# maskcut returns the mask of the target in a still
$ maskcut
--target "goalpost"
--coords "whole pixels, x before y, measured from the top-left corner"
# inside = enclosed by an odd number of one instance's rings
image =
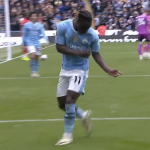
[[[9,4],[9,0],[0,0],[4,7],[5,8],[1,7],[0,10],[1,11],[0,18],[0,61],[8,61],[12,59],[11,41],[10,40],[11,35],[10,26],[10,15]]]
[[[8,43],[7,48],[7,59],[8,61],[12,59],[12,52],[10,39],[11,35],[10,30],[10,13],[9,4],[9,0],[4,0],[4,4],[5,8],[4,7],[5,11],[5,21],[6,35]]]

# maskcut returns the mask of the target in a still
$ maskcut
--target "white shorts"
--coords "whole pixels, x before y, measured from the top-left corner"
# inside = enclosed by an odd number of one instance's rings
[[[40,48],[36,48],[35,46],[27,46],[28,53],[35,53],[37,55],[41,55],[41,52]]]
[[[73,91],[80,94],[84,94],[84,89],[86,84],[86,80],[88,77],[88,71],[78,70],[72,70],[68,71],[68,70],[61,69],[60,75],[59,77],[59,81],[57,89],[57,97],[67,96],[66,95],[68,90]]]

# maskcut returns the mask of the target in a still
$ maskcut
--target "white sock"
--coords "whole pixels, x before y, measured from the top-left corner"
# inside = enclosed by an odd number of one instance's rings
[[[66,133],[66,131],[63,135],[63,137],[67,138],[65,137],[69,138],[72,138],[72,133]]]
[[[143,56],[141,55],[139,55],[139,59],[142,60],[143,58]]]

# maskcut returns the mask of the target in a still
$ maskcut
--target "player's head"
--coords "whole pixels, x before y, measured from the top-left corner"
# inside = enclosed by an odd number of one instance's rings
[[[78,11],[76,14],[74,25],[76,30],[81,34],[82,34],[86,33],[91,26],[92,24],[92,17],[91,13],[86,10],[80,10],[82,11]]]
[[[29,16],[31,21],[33,22],[37,22],[38,18],[38,14],[35,12],[31,12]]]
[[[100,25],[106,25],[104,20],[103,19],[100,21]]]

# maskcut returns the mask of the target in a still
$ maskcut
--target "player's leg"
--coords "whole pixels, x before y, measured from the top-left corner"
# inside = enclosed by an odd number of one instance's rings
[[[35,52],[30,54],[31,56],[31,58],[34,62],[34,73],[31,75],[34,77],[39,77],[40,76],[38,72],[39,72],[39,57],[41,54],[41,52],[39,48],[34,48],[34,50]]]
[[[149,51],[150,47],[150,42],[148,40],[147,43],[145,47],[145,53],[147,53]]]
[[[80,111],[76,109],[76,102],[80,95],[84,93],[85,82],[86,80],[81,77],[79,77],[75,76],[75,77],[70,78],[69,86],[66,97],[65,110],[66,111],[64,125],[64,131],[63,138],[56,143],[56,145],[63,145],[71,143],[73,141],[72,132],[73,134],[74,125],[75,121],[76,111],[78,111],[79,114],[78,114],[84,121],[87,125],[87,119],[90,124],[90,118],[89,120],[90,112],[85,112],[85,113],[80,109],[81,111],[79,112]],[[62,104],[61,107],[61,109],[64,109],[64,104]],[[64,103],[65,101],[65,96],[64,98]]]
[[[39,74],[39,59],[40,53],[36,52],[35,61],[36,59],[35,63],[35,67],[36,77],[37,77],[41,76]]]
[[[150,46],[150,38],[148,34],[144,36],[146,37],[145,38],[147,43],[144,48],[144,51],[142,55],[143,58],[148,59],[150,58],[149,52]]]
[[[57,95],[58,105],[61,110],[65,112],[66,111],[65,109],[66,99],[67,91],[69,87],[69,81],[68,77],[60,76],[58,85],[57,90]],[[76,105],[76,116],[82,120],[83,118],[83,114],[86,114],[84,113],[88,111],[83,111],[81,108]]]
[[[30,60],[27,53],[28,53],[27,48],[25,46],[23,49],[23,56],[21,60],[29,61]]]
[[[59,108],[65,112],[66,110],[65,109],[66,99],[67,91],[69,87],[69,78],[71,77],[60,76],[59,81],[57,88],[57,97]],[[83,111],[82,109],[76,106],[76,116],[80,118],[81,118]]]
[[[36,48],[33,46],[28,46],[27,49],[30,54],[30,61],[31,73],[31,77],[36,77]]]
[[[87,71],[86,73],[85,71],[84,76],[73,76],[70,80],[69,88],[68,89],[69,91],[73,91],[78,94],[78,96],[76,100],[80,97],[79,96],[84,94],[85,93],[84,89],[86,85],[87,75]],[[79,119],[80,117],[81,121],[85,128],[87,133],[87,136],[89,136],[91,132],[91,111],[87,110],[88,111],[83,111],[82,109],[78,108],[76,109]]]
[[[144,55],[145,55],[147,59],[149,59],[149,55],[150,43],[150,36],[149,35],[145,35],[147,36],[145,37],[147,42],[147,44],[145,48],[145,52]]]
[[[65,108],[66,100],[66,96],[61,96],[63,97],[57,97],[59,108],[65,112],[66,112]],[[79,107],[76,105],[76,117],[80,118],[81,119],[82,119],[84,111]]]
[[[65,112],[64,123],[64,133],[62,139],[57,142],[56,145],[65,145],[71,143],[73,140],[72,134],[73,132],[75,122],[76,112],[76,101],[79,96],[79,94],[73,91],[67,91],[65,106],[65,110],[66,114]],[[61,108],[64,109],[62,104]],[[65,99],[64,100],[65,102]]]
[[[142,60],[143,59],[142,52],[142,45],[143,35],[138,35],[139,45],[138,44],[138,49],[139,59]]]

